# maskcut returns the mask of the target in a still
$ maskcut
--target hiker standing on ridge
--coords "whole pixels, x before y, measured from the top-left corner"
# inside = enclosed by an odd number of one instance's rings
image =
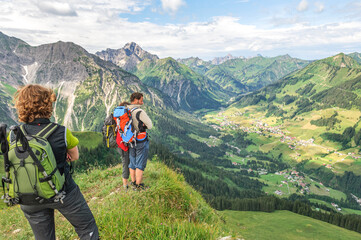
[[[137,138],[136,145],[129,148],[129,155],[130,161],[129,168],[132,181],[135,185],[137,189],[144,189],[144,184],[142,183],[143,177],[143,173],[146,167],[149,149],[149,141],[146,133],[146,129],[151,129],[153,125],[151,120],[148,116],[145,111],[139,108],[143,105],[143,94],[138,92],[134,92],[130,97],[131,105],[128,106],[129,109],[134,109],[131,114],[134,127],[137,132]]]
[[[19,89],[16,93],[14,98],[15,102],[15,107],[18,113],[19,121],[24,123],[22,127],[28,135],[32,136],[46,132],[49,127],[55,129],[47,138],[55,157],[57,168],[61,175],[65,173],[65,182],[63,188],[58,192],[62,192],[64,198],[59,201],[53,197],[44,201],[34,201],[30,203],[26,202],[25,199],[20,202],[21,209],[28,221],[37,240],[56,240],[55,233],[54,209],[57,209],[74,227],[76,232],[81,240],[90,240],[99,239],[99,232],[93,215],[78,186],[74,181],[70,172],[70,167],[67,161],[74,161],[79,158],[78,145],[78,139],[64,126],[55,123],[51,123],[50,119],[53,109],[53,104],[56,100],[56,96],[52,90],[39,85],[35,85],[29,84]],[[12,131],[9,137],[12,143],[17,137]],[[45,130],[40,133],[44,128]]]
[[[122,169],[123,186],[125,190],[126,192],[128,188],[128,181],[130,173],[129,168],[130,159],[129,158],[129,149],[128,151],[124,151],[122,148],[118,147],[117,150],[120,154],[122,159],[122,165],[123,171]],[[127,102],[123,102],[118,106],[124,106],[126,107],[131,104]]]

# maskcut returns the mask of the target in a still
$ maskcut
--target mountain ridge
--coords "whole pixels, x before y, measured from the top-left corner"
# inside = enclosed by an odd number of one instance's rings
[[[213,83],[203,76],[200,75],[189,68],[170,57],[161,59],[153,57],[149,57],[141,59],[133,52],[128,52],[132,55],[125,57],[123,54],[123,58],[116,61],[109,56],[110,51],[106,52],[103,52],[102,59],[111,59],[116,64],[120,66],[130,64],[132,64],[131,71],[141,79],[146,85],[157,89],[166,94],[179,104],[180,108],[187,111],[191,111],[198,110],[202,108],[217,108],[221,106],[221,103],[228,100],[227,94],[220,92],[218,84]],[[124,52],[127,50],[123,48],[119,50],[113,50],[119,52]],[[150,56],[151,54],[144,51],[144,55]],[[134,62],[131,58],[137,58],[139,61]],[[126,64],[121,64],[118,62],[127,62]],[[127,47],[132,44],[126,44]]]
[[[7,52],[11,54],[11,59],[16,59],[16,61],[10,61],[6,58],[0,58],[0,71],[7,71],[13,78],[4,78],[0,85],[4,107],[0,109],[1,115],[5,116],[4,121],[13,123],[17,121],[15,118],[15,112],[9,100],[13,97],[5,90],[10,86],[14,89],[24,84],[33,83],[49,86],[54,89],[57,94],[57,100],[54,105],[54,117],[56,121],[69,127],[74,130],[99,130],[102,126],[105,115],[109,113],[111,109],[121,102],[129,98],[131,92],[138,91],[142,91],[145,95],[145,100],[150,101],[152,105],[161,108],[167,108],[178,109],[178,104],[166,95],[157,90],[150,87],[146,86],[134,75],[125,71],[116,65],[110,62],[102,60],[97,56],[89,53],[83,48],[73,43],[59,42],[32,47],[20,40],[13,38],[3,37],[7,35],[1,35],[1,46],[7,46]]]
[[[358,78],[361,74],[360,64],[352,58],[342,53],[333,56],[312,62],[308,66],[289,75],[272,84],[246,96],[240,96],[240,98],[255,99],[256,96],[265,96],[265,94],[275,95],[284,92],[280,95],[299,96],[308,97],[311,101],[315,101],[324,106],[332,106],[327,104],[331,97],[339,102],[338,107],[350,107],[353,103],[343,104],[340,102],[346,102],[349,100],[342,101],[342,97],[334,97],[336,92],[330,95],[330,91],[338,91],[337,95],[342,96],[356,100],[359,95],[352,90],[350,84],[354,87],[357,86],[351,82],[358,82]],[[341,92],[344,91],[351,91],[350,94],[345,94]],[[282,102],[279,96],[277,101]],[[306,106],[310,106],[311,102],[309,102]],[[244,103],[249,103],[249,101],[245,101]],[[260,100],[263,99],[256,97]]]

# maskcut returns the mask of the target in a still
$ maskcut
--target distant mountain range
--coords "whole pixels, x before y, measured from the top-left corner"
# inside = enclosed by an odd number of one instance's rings
[[[235,57],[230,54],[222,58],[216,58],[212,61],[207,61],[197,58],[178,59],[177,61],[172,58],[159,59],[157,56],[147,52],[135,43],[128,43],[123,48],[115,50],[109,49],[95,53],[104,60],[109,60],[135,74],[147,85],[156,88],[165,93],[178,102],[184,110],[195,110],[201,108],[216,108],[238,94],[245,93],[256,90],[275,81],[284,76],[307,65],[309,61],[294,59],[287,55],[273,58],[267,58],[260,56],[248,59],[241,57]]]
[[[0,71],[2,80],[0,86],[0,121],[12,123],[16,122],[16,114],[12,106],[11,99],[18,86],[28,83],[37,83],[50,86],[56,90],[58,100],[55,105],[54,117],[57,122],[64,124],[75,130],[92,130],[99,129],[106,114],[121,101],[128,100],[130,93],[134,91],[144,91],[146,100],[158,108],[192,111],[203,109],[216,109],[226,104],[232,97],[241,100],[240,104],[254,104],[260,99],[282,101],[286,95],[305,99],[316,106],[334,105],[346,107],[360,106],[358,95],[358,80],[361,57],[359,53],[354,53],[347,56],[343,54],[313,62],[293,58],[287,55],[270,58],[259,56],[251,58],[234,57],[230,55],[213,63],[197,58],[177,59],[170,58],[159,59],[159,57],[144,50],[135,43],[129,43],[117,50],[107,49],[97,53],[98,56],[91,54],[81,47],[73,43],[60,42],[33,47],[21,40],[0,33]],[[342,96],[343,101],[333,96]]]
[[[230,96],[226,91],[221,91],[221,87],[216,83],[197,73],[185,65],[178,62],[172,58],[159,59],[158,57],[145,51],[135,43],[125,44],[123,48],[116,50],[109,49],[95,53],[104,60],[109,60],[121,67],[124,67],[140,78],[140,80],[148,86],[155,88],[166,94],[176,101],[182,109],[189,111],[205,108],[217,108],[221,106],[221,103],[227,101]]]
[[[196,71],[222,86],[222,88],[235,94],[245,93],[257,90],[267,85],[276,81],[294,71],[301,69],[311,62],[290,57],[289,55],[281,56],[270,58],[260,56],[249,58],[230,58],[218,65],[214,65],[209,60],[208,62],[195,58],[180,59],[179,61],[187,65]]]
[[[12,96],[18,86],[29,83],[35,83],[49,86],[56,90],[57,100],[54,106],[54,115],[55,121],[65,125],[74,130],[99,130],[103,123],[105,115],[116,105],[122,101],[127,100],[133,91],[140,91],[145,93],[145,99],[154,105],[160,108],[166,107],[174,109],[178,109],[178,104],[157,90],[146,86],[134,75],[125,71],[111,62],[102,60],[95,55],[91,54],[76,44],[60,42],[33,47],[18,39],[9,37],[0,32],[0,71],[2,75],[2,80],[0,86],[0,121],[11,124],[16,121],[16,115],[11,103]]]
[[[357,108],[361,110],[361,65],[356,61],[360,54],[354,54],[346,55],[340,52],[340,54],[327,58],[313,62],[306,67],[285,77],[278,81],[255,92],[238,98],[238,105],[244,106],[251,105],[264,105],[273,106],[268,108],[271,114],[293,117],[302,113],[326,108],[335,107],[346,109]]]

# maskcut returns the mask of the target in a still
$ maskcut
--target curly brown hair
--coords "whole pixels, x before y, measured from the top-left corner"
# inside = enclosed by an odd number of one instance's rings
[[[15,103],[15,107],[17,110],[19,121],[27,123],[32,122],[37,118],[51,118],[53,109],[52,103],[56,101],[56,96],[53,90],[49,88],[46,88],[42,86],[33,84],[28,85],[24,86],[17,90],[14,97]]]

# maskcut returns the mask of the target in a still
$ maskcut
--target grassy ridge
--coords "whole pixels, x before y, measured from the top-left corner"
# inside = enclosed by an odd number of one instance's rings
[[[285,239],[302,240],[310,239],[327,240],[331,239],[335,240],[339,239],[340,240],[346,239],[351,240],[361,239],[361,234],[320,221],[293,213],[288,211],[277,211],[273,213],[234,211],[224,211],[219,213],[226,218],[226,230],[232,230],[236,232],[233,234],[241,234],[245,239],[260,240],[265,240],[274,239],[281,240]]]
[[[215,239],[224,234],[218,227],[221,221],[219,217],[212,208],[207,205],[200,195],[184,182],[184,177],[172,171],[159,162],[150,161],[145,174],[145,183],[151,187],[145,191],[137,192],[130,190],[126,192],[122,189],[121,166],[117,166],[103,171],[95,169],[84,174],[75,175],[75,179],[89,203],[99,227],[102,239]],[[0,215],[10,217],[0,219],[0,239],[28,239],[32,238],[32,232],[19,207],[19,206],[0,210]],[[74,239],[77,235],[71,226],[60,214],[56,213],[57,239]]]
[[[79,146],[89,148],[87,149],[91,149],[95,148],[101,144],[103,140],[102,134],[99,132],[95,132],[87,131],[85,132],[72,132],[73,135],[78,138],[79,142]]]

